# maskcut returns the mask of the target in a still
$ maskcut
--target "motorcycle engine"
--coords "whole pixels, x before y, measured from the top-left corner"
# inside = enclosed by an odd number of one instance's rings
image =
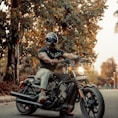
[[[50,91],[50,98],[52,98],[57,97],[59,101],[60,99],[60,102],[64,102],[64,101],[67,96],[67,91],[66,93],[67,89],[67,85],[65,83],[61,83],[60,86],[58,82],[58,84],[55,82],[49,82],[47,88],[48,91]],[[57,91],[56,92],[53,90],[57,89]],[[56,87],[59,85],[59,88]]]
[[[59,109],[57,108],[61,108],[59,107],[64,104],[67,97],[67,85],[65,83],[57,81],[50,81],[47,86],[47,94],[46,92],[47,96],[46,105],[47,109],[54,108]]]
[[[52,89],[53,91],[56,87],[56,83],[54,82],[49,82],[47,86],[47,90],[51,91]]]
[[[67,91],[66,93],[67,87],[68,86],[64,83],[62,83],[59,88],[59,92],[60,91],[58,96],[63,103],[64,101],[67,96]]]

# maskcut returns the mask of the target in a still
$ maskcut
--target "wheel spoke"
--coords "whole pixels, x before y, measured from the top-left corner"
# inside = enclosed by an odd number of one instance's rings
[[[96,89],[98,88],[91,88],[87,87],[89,88],[85,88],[83,92],[84,92],[85,100],[86,101],[83,100],[79,103],[81,103],[82,114],[83,112],[84,117],[95,118],[102,118],[104,114],[104,100],[102,96],[99,91],[99,90]]]
[[[95,111],[92,109],[87,108],[88,115],[92,118],[96,118],[96,114],[97,115]]]
[[[92,111],[93,115],[93,118],[96,118],[96,114],[95,116],[93,109]]]
[[[97,98],[94,93],[90,92],[87,92],[86,95],[86,99],[88,102],[88,106],[86,106],[86,110],[87,112],[91,118],[96,118],[97,112],[98,114],[99,104]]]

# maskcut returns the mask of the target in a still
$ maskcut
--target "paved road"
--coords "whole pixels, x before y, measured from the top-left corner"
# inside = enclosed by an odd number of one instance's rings
[[[8,103],[1,103],[0,106],[0,118],[59,118],[59,114],[60,113],[51,111],[49,112],[50,111],[45,111],[38,109],[34,114],[30,116],[20,115],[20,114],[17,110],[15,104],[15,102],[10,102]],[[104,97],[105,101],[105,108],[106,106],[104,118],[118,118],[118,90],[103,90],[102,93]],[[80,111],[79,104],[77,104],[75,109],[74,111],[75,115],[68,118],[82,118],[81,109]]]

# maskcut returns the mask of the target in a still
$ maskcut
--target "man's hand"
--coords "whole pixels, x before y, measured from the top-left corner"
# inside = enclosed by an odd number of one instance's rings
[[[59,60],[57,59],[53,59],[52,58],[51,63],[53,66],[54,64],[59,62]]]

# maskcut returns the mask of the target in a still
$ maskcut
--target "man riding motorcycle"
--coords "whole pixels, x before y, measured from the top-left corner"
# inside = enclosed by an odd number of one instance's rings
[[[38,108],[51,111],[58,111],[60,116],[60,117],[74,115],[72,111],[74,110],[76,103],[80,102],[80,107],[84,118],[103,118],[105,110],[105,106],[104,99],[101,93],[97,87],[88,81],[88,76],[84,74],[81,74],[81,71],[77,70],[82,65],[86,63],[88,63],[88,59],[85,58],[80,56],[79,57],[73,54],[64,52],[64,51],[59,50],[55,47],[58,42],[58,38],[56,34],[52,32],[46,35],[46,46],[43,47],[39,52],[40,68],[37,72],[36,77],[38,80],[40,77],[40,81],[35,80],[35,76],[28,76],[26,80],[25,80],[21,83],[20,88],[18,92],[12,91],[11,90],[11,95],[15,96],[16,98],[16,106],[18,110],[21,114],[28,115],[33,114],[37,109]],[[59,73],[59,74],[54,71],[58,63],[63,64],[61,65],[63,73]],[[59,61],[60,57],[69,57],[64,59]],[[53,74],[53,77],[49,77],[52,76]]]
[[[71,53],[67,53],[63,51],[56,48],[56,46],[58,43],[58,38],[57,34],[53,32],[50,32],[46,35],[45,39],[45,43],[46,45],[39,50],[38,55],[40,62],[40,67],[36,74],[36,78],[39,79],[41,79],[40,90],[40,92],[38,102],[43,103],[46,101],[46,96],[45,91],[48,83],[49,77],[53,75],[53,73],[56,68],[58,62],[61,57],[65,57],[71,59],[77,58],[77,55],[75,55]]]

